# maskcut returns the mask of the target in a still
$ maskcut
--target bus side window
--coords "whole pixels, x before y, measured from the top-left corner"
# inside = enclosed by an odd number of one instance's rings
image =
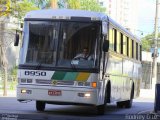
[[[113,29],[109,29],[109,48],[112,50],[114,50],[114,42],[113,37],[114,39],[113,34]]]
[[[123,40],[124,42],[123,38],[123,34],[121,32],[120,34],[120,49],[121,47],[120,53],[123,54],[124,54],[123,49]]]
[[[122,43],[123,47],[123,54],[127,56],[127,38],[124,34],[123,36],[123,45]]]
[[[138,58],[139,49],[138,46],[139,46],[137,42],[136,44],[136,60],[140,60]]]
[[[121,32],[117,31],[117,53],[121,53],[121,42],[120,33]]]
[[[135,50],[134,46],[135,48],[134,44],[134,40],[131,40],[132,48],[132,58],[136,57],[134,55],[134,48]]]
[[[127,43],[127,55],[129,58],[129,50],[130,52],[129,47],[129,37],[126,37]]]
[[[136,42],[134,39],[134,58],[137,59],[136,52],[137,54],[137,49]]]
[[[117,30],[115,29],[113,29],[114,33],[113,32],[114,36],[114,51],[117,51]]]
[[[139,45],[139,60],[142,61],[142,45]]]
[[[132,41],[129,37],[129,50],[128,48],[129,52],[129,57],[132,58]]]

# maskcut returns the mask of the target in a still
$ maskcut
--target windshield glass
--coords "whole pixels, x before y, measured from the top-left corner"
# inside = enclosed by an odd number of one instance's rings
[[[98,55],[100,54],[100,22],[71,22],[67,21],[59,22],[53,22],[45,21],[47,22],[37,21],[25,21],[27,22],[29,27],[25,27],[28,28],[28,35],[24,35],[24,41],[28,41],[28,49],[26,46],[26,56],[23,64],[28,64],[46,66],[53,67],[74,68],[96,68],[98,64],[99,59]]]

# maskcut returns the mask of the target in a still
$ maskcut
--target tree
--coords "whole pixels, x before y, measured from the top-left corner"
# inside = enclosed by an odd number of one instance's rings
[[[100,4],[97,3],[97,0],[28,0],[30,1],[38,7],[41,8],[49,8],[51,7],[51,3],[53,2],[57,2],[58,7],[60,8],[64,8],[66,7],[70,9],[77,9],[86,10],[100,12],[105,12],[105,8],[101,7]],[[67,3],[67,7],[66,5]]]
[[[152,45],[154,41],[152,40],[153,38],[153,34],[150,34],[146,35],[146,36],[142,38],[142,50],[144,51],[148,51],[149,52]]]
[[[0,17],[3,16],[12,16],[19,19],[22,19],[26,13],[32,10],[36,10],[40,8],[36,7],[33,3],[26,1],[28,0],[22,0],[24,1],[17,2],[17,0],[1,0],[0,3],[1,7],[0,8]]]
[[[151,48],[154,44],[154,39],[153,41],[154,35],[154,33],[150,34],[149,34],[142,38],[142,50],[144,51],[148,51],[149,52]],[[158,36],[160,37],[160,32]],[[158,43],[159,44],[160,44],[159,40]]]
[[[50,7],[51,1],[52,0],[27,0],[32,3],[37,7],[40,9],[46,8]]]
[[[97,0],[67,0],[68,6],[68,8],[75,9],[87,10],[92,11],[101,12],[105,12],[105,8],[101,7],[100,4],[97,3]]]
[[[12,6],[10,11],[11,15],[12,16],[16,18],[21,19],[25,16],[26,13],[32,10],[37,10],[40,8],[36,7],[33,3],[26,1],[28,0],[24,0],[21,2],[16,2],[16,0],[12,0]]]
[[[17,74],[18,66],[14,66],[11,70],[11,74],[12,76],[16,76]]]
[[[8,38],[12,36],[10,35],[12,35],[14,34],[10,34],[9,36],[5,37],[6,33],[5,31],[7,31],[8,34],[9,32],[9,30],[6,30],[5,24],[6,24],[9,17],[12,16],[16,18],[17,18],[18,21],[22,20],[22,19],[26,13],[27,12],[31,10],[39,9],[36,7],[31,3],[26,0],[20,1],[22,2],[17,2],[17,0],[0,0],[0,66],[2,69],[2,73],[4,73],[4,91],[3,95],[6,96],[7,94],[7,83],[8,77],[7,79],[8,69],[8,61],[6,57],[6,52],[5,54],[6,48],[9,46],[6,46],[6,43],[9,43],[7,42],[11,40],[13,41],[13,35],[12,37],[11,39]]]
[[[0,17],[3,16],[5,16],[9,13],[10,9],[10,1],[8,0],[1,0],[0,3]]]
[[[68,6],[68,8],[73,9],[81,9],[81,4],[80,0],[67,0]]]
[[[31,2],[36,6],[41,9],[47,8],[51,8],[52,6],[52,4],[57,4],[58,8],[63,8],[66,6],[64,4],[67,2],[64,0],[27,0]]]

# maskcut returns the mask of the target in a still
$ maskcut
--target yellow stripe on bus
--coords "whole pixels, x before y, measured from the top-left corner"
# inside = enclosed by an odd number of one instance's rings
[[[90,73],[80,72],[77,77],[76,80],[77,81],[87,81],[90,75]]]

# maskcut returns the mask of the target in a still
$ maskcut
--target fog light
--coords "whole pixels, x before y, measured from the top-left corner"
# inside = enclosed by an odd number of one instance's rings
[[[27,92],[26,89],[22,89],[21,92],[22,93],[26,93]]]
[[[92,95],[89,93],[78,93],[78,96],[81,97],[90,97]]]
[[[29,90],[23,89],[22,88],[21,93],[32,94],[32,90]]]
[[[92,95],[89,93],[85,93],[84,96],[86,97],[90,97]]]

